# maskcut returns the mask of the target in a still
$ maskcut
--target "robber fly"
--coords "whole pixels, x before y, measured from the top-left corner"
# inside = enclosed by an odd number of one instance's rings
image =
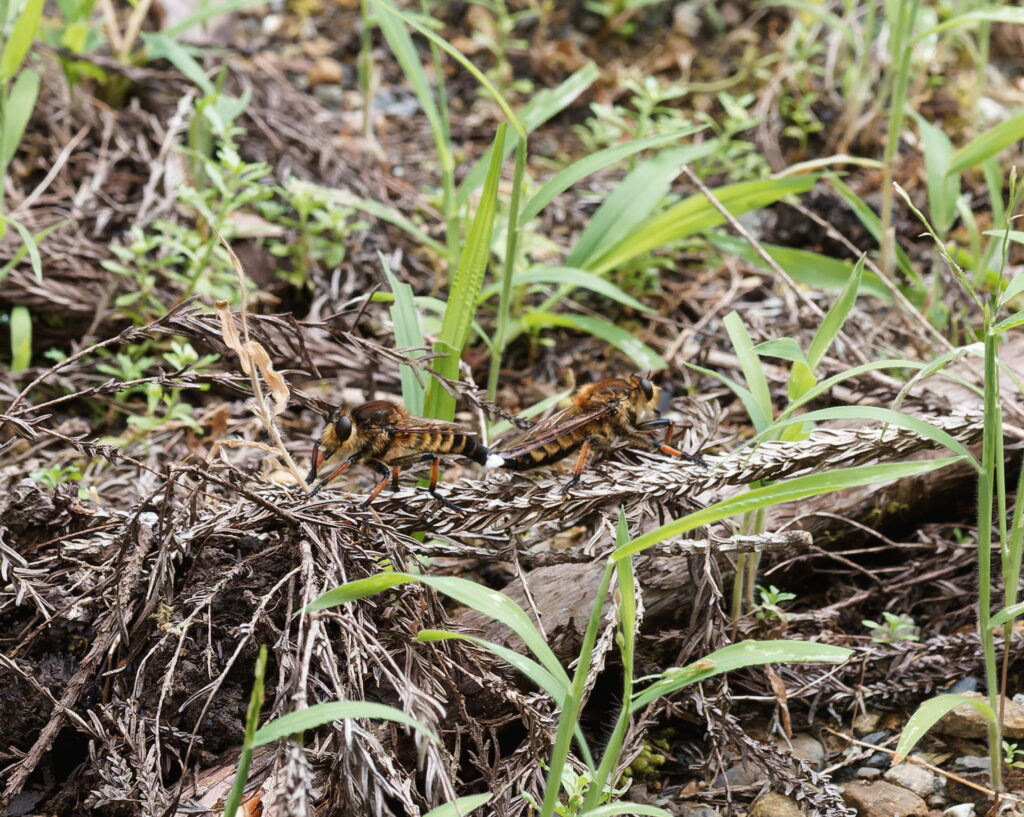
[[[456,508],[454,504],[440,496],[436,491],[439,474],[440,456],[445,455],[459,455],[485,465],[490,454],[489,450],[474,439],[468,431],[456,424],[410,416],[403,408],[389,401],[370,401],[357,406],[347,412],[337,408],[329,414],[321,438],[313,445],[312,466],[306,481],[312,483],[325,463],[332,463],[332,470],[317,483],[312,492],[316,493],[326,484],[353,465],[363,463],[371,467],[381,476],[381,480],[363,504],[364,509],[380,494],[390,481],[393,490],[398,490],[398,478],[401,468],[426,460],[432,460],[429,492],[447,507]]]
[[[606,451],[619,439],[702,465],[703,460],[684,453],[667,444],[655,442],[646,436],[647,432],[671,426],[670,420],[657,417],[657,401],[661,390],[645,377],[632,376],[624,379],[606,379],[580,387],[573,396],[573,404],[530,430],[526,435],[506,450],[493,453],[487,462],[488,467],[499,467],[519,471],[552,464],[578,451],[578,456],[571,480],[561,490],[566,495],[579,481],[593,451]]]

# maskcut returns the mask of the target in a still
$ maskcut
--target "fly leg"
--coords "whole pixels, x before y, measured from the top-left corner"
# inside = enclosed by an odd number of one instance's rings
[[[679,450],[666,442],[656,443],[644,435],[645,432],[656,429],[668,427],[671,436],[672,423],[667,418],[660,418],[637,424],[634,429],[633,439],[652,450],[656,450],[667,455],[686,460],[694,464],[704,467],[708,467],[706,462],[698,456],[693,456]]]
[[[377,460],[369,460],[366,464],[373,468],[382,478],[378,484],[367,498],[361,505],[362,510],[367,510],[373,500],[376,499],[393,478],[397,480],[397,472],[393,475],[391,470],[383,463]],[[401,468],[396,465],[396,472]]]
[[[440,458],[432,453],[427,453],[406,456],[392,462],[402,466],[430,460],[431,464],[428,493],[443,506],[449,510],[462,511],[460,507],[443,496],[436,490],[440,475]]]
[[[318,482],[309,495],[311,497],[318,493],[324,486],[350,467],[358,461],[358,455],[354,455],[336,468]]]
[[[579,450],[579,454],[573,472],[573,476],[565,486],[561,489],[560,493],[563,497],[569,495],[571,491],[579,482],[583,471],[586,467],[590,457],[593,437],[588,437],[582,444]]]

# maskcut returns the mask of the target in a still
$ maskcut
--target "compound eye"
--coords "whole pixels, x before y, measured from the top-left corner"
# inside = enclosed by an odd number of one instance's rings
[[[352,430],[352,420],[347,416],[342,416],[334,422],[335,432],[339,442],[343,442],[351,436]]]
[[[640,378],[640,387],[645,397],[648,401],[652,400],[654,395],[654,387],[650,380],[646,378]]]

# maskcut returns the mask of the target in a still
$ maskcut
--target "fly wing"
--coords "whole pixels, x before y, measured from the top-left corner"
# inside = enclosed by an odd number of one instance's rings
[[[411,416],[406,416],[393,425],[394,430],[404,433],[411,434],[448,433],[456,433],[471,437],[476,436],[476,432],[468,429],[456,423],[443,421],[433,420]]]
[[[570,435],[580,428],[614,413],[615,407],[609,404],[601,404],[581,410],[574,406],[570,406],[536,425],[523,436],[514,441],[512,445],[497,452],[503,457],[509,459],[523,455],[543,447],[563,436]]]

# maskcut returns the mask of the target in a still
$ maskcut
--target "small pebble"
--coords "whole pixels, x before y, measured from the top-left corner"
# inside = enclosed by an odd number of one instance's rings
[[[882,773],[880,769],[868,767],[865,766],[858,769],[856,773],[856,778],[867,780],[872,780],[880,777]]]
[[[876,745],[881,745],[889,735],[888,731],[881,730],[868,733],[861,738],[862,742]]]
[[[943,813],[944,817],[975,817],[975,811],[973,803],[962,803],[950,807],[944,810]]]
[[[879,751],[870,755],[864,763],[868,766],[880,769],[887,769],[891,764],[891,756],[884,752]]]
[[[931,795],[935,789],[936,775],[929,770],[917,765],[909,763],[900,763],[899,765],[893,766],[883,775],[886,780],[901,786],[925,798]]]
[[[977,677],[971,676],[966,676],[956,682],[948,688],[947,692],[951,694],[962,694],[966,692],[973,692],[977,691],[980,685],[980,681]]]
[[[990,758],[986,757],[972,756],[962,756],[954,759],[954,766],[968,772],[981,772],[988,773],[991,767],[990,762]]]

